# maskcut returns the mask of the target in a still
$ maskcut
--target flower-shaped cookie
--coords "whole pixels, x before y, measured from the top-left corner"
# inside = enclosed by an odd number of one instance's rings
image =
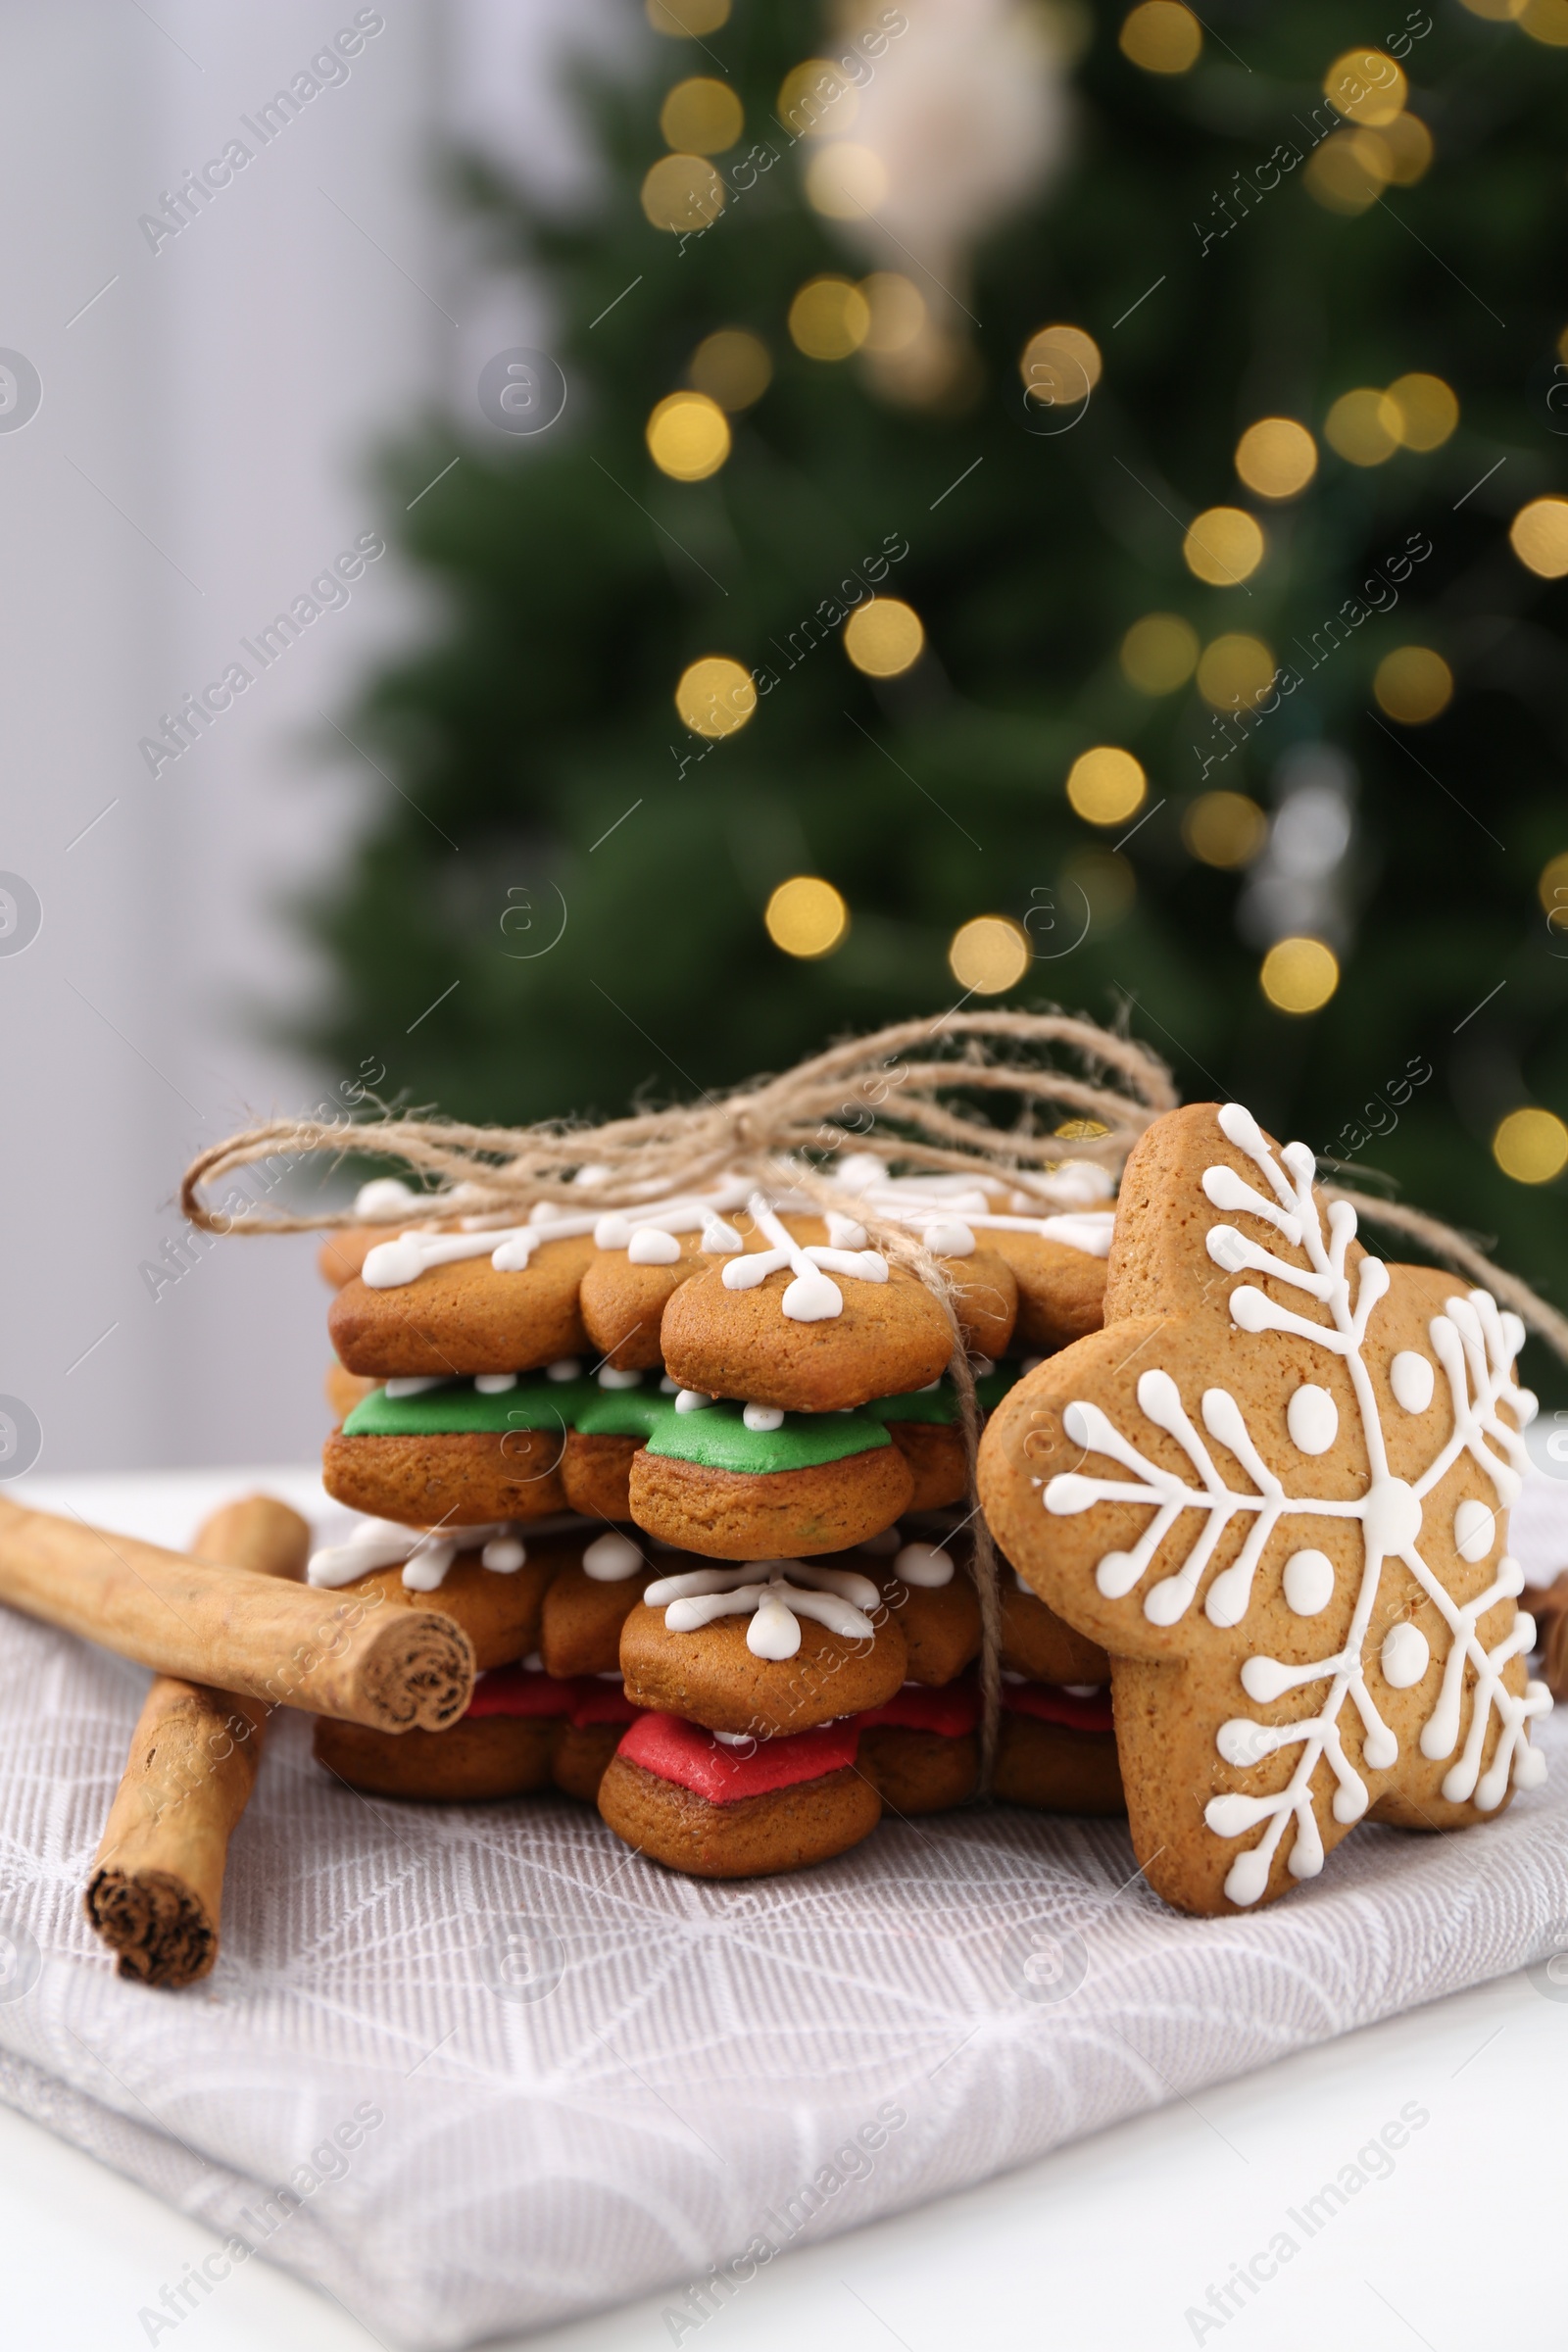
[[[1551,1701],[1524,1673],[1534,1626],[1515,1605],[1524,1578],[1504,1549],[1505,1515],[1528,1460],[1519,1432],[1536,1407],[1512,1377],[1524,1327],[1485,1294],[1429,1269],[1385,1264],[1356,1242],[1354,1210],[1314,1192],[1312,1153],[1297,1143],[1279,1150],[1241,1106],[1206,1104],[1167,1113],[1139,1142],[1121,1184],[1102,1330],[1047,1360],[1002,1401],[981,1444],[981,1494],[990,1524],[1016,1568],[1049,1605],[1111,1654],[1115,1717],[1135,1847],[1155,1889],[1181,1908],[1215,1913],[1272,1898],[1322,1869],[1325,1853],[1362,1817],[1444,1829],[1486,1819],[1545,1771],[1527,1727]]]

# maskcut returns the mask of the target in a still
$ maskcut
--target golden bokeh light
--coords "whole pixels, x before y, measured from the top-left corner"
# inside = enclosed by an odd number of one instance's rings
[[[899,599],[879,597],[852,612],[844,629],[844,649],[852,663],[865,674],[879,678],[903,673],[916,662],[924,646],[924,629],[917,614],[910,606]]]
[[[1526,0],[1526,4],[1519,12],[1517,21],[1528,35],[1542,44],[1556,47],[1568,47],[1568,0]]]
[[[873,149],[851,142],[838,140],[822,148],[812,157],[806,174],[806,193],[814,209],[828,219],[858,221],[876,213],[886,197],[889,183],[886,166]]]
[[[1121,823],[1141,806],[1147,794],[1147,778],[1142,764],[1128,752],[1120,747],[1099,746],[1086,751],[1074,760],[1066,779],[1066,794],[1073,810],[1086,821],[1102,827]]]
[[[849,357],[865,342],[871,323],[870,305],[861,289],[846,278],[826,275],[810,279],[797,291],[788,316],[789,332],[798,349],[808,358],[835,363]]]
[[[1088,907],[1090,924],[1097,936],[1103,936],[1124,921],[1132,911],[1137,898],[1137,875],[1130,859],[1110,849],[1084,849],[1066,860],[1060,874],[1062,916],[1064,924],[1073,923],[1077,910],[1076,893],[1081,892]]]
[[[672,37],[695,37],[720,29],[729,19],[732,0],[646,0],[646,11],[649,23],[655,31]]]
[[[1568,572],[1568,499],[1553,495],[1534,499],[1518,512],[1509,529],[1510,543],[1521,564],[1541,577],[1557,578]]]
[[[1394,154],[1382,134],[1374,131],[1348,129],[1335,132],[1314,149],[1303,174],[1303,182],[1310,196],[1327,210],[1349,217],[1359,215],[1379,198],[1394,174]]]
[[[1461,4],[1473,15],[1493,22],[1505,22],[1517,20],[1523,13],[1529,0],[1461,0]]]
[[[757,691],[749,671],[739,662],[725,656],[709,656],[692,662],[680,676],[674,695],[675,707],[684,724],[695,733],[716,740],[733,734],[746,724],[757,709]]]
[[[1516,1182],[1530,1186],[1551,1182],[1568,1164],[1568,1127],[1557,1115],[1537,1106],[1524,1106],[1509,1113],[1500,1121],[1493,1140],[1493,1155],[1502,1172]]]
[[[722,466],[730,452],[731,436],[724,413],[713,400],[697,391],[680,391],[661,400],[650,416],[646,429],[646,442],[655,463],[665,474],[678,481],[693,482],[707,478]]]
[[[1403,109],[1407,98],[1407,80],[1399,66],[1383,51],[1360,49],[1345,52],[1326,72],[1323,90],[1336,111],[1358,126],[1372,128],[1394,122]]]
[[[1032,958],[1030,943],[1022,928],[1008,917],[989,915],[973,918],[960,926],[950,943],[948,959],[955,978],[966,992],[983,995],[998,995],[1015,986],[1027,969]]]
[[[1283,1012],[1299,1015],[1315,1012],[1330,1001],[1339,983],[1340,969],[1336,956],[1326,945],[1312,937],[1290,937],[1277,942],[1264,956],[1258,980],[1266,1000]]]
[[[1438,653],[1427,647],[1412,645],[1395,649],[1380,662],[1374,675],[1373,692],[1380,709],[1390,717],[1404,725],[1423,725],[1439,715],[1452,699],[1454,683],[1450,666]]]
[[[1543,907],[1548,918],[1548,927],[1555,932],[1568,931],[1568,853],[1560,853],[1551,858],[1543,869],[1538,880],[1538,893]]]
[[[1397,185],[1415,185],[1425,174],[1433,162],[1434,144],[1430,130],[1420,118],[1406,111],[1380,129],[1361,133],[1367,139],[1376,140],[1384,152],[1383,165],[1387,177]]]
[[[1387,396],[1397,412],[1399,438],[1405,448],[1425,454],[1444,445],[1458,425],[1460,412],[1458,399],[1445,380],[1431,373],[1413,372],[1401,376],[1389,386]]]
[[[1311,433],[1295,419],[1273,416],[1260,419],[1244,431],[1235,454],[1236,470],[1244,483],[1257,495],[1278,501],[1296,497],[1311,480],[1318,463],[1316,443]]]
[[[860,290],[869,307],[870,323],[864,339],[864,349],[879,357],[900,355],[916,343],[925,330],[929,315],[925,298],[913,281],[896,271],[874,272],[861,282]]]
[[[1229,710],[1253,708],[1269,690],[1275,674],[1275,659],[1269,647],[1257,637],[1243,633],[1227,633],[1216,638],[1204,649],[1197,668],[1197,684],[1203,698],[1214,708]]]
[[[841,945],[849,929],[849,909],[843,897],[832,884],[817,876],[796,875],[777,886],[769,897],[764,915],[765,927],[774,944],[791,956],[809,960],[829,954]]]
[[[1144,616],[1129,628],[1122,641],[1119,658],[1124,677],[1137,691],[1152,698],[1176,691],[1194,674],[1201,645],[1197,632],[1179,615],[1157,612]]]
[[[1220,506],[1201,512],[1189,526],[1183,545],[1183,557],[1191,572],[1207,584],[1224,587],[1241,584],[1255,570],[1262,560],[1266,545],[1262,528],[1251,514],[1236,507]]]
[[[689,370],[693,387],[727,412],[737,413],[753,405],[766,391],[772,375],[772,362],[765,346],[756,334],[744,329],[725,328],[707,336],[693,355]]]
[[[1202,47],[1202,28],[1197,17],[1177,0],[1143,0],[1124,19],[1117,44],[1130,62],[1147,72],[1171,75],[1186,73],[1197,62]]]
[[[740,100],[728,84],[706,75],[680,81],[667,93],[660,115],[660,130],[669,148],[709,157],[727,149],[739,141],[744,125],[744,115]]]
[[[859,90],[840,66],[829,60],[816,58],[806,61],[787,74],[778,93],[777,116],[794,137],[841,136],[852,126],[859,107]]]
[[[1098,345],[1085,330],[1067,323],[1054,323],[1037,330],[1025,346],[1019,362],[1020,373],[1029,396],[1043,407],[1070,407],[1087,398],[1100,379],[1103,362]]]
[[[700,155],[670,154],[652,166],[641,186],[641,202],[645,215],[655,227],[671,233],[698,232],[711,224],[723,211],[727,193],[724,182],[711,163]]]
[[[1249,795],[1218,789],[1201,795],[1189,805],[1182,818],[1182,836],[1191,855],[1201,862],[1221,870],[1235,870],[1252,861],[1266,843],[1269,823],[1261,808]]]
[[[1335,400],[1325,420],[1324,437],[1340,456],[1358,466],[1369,467],[1382,464],[1399,447],[1403,427],[1400,410],[1387,393],[1372,387],[1356,387]]]

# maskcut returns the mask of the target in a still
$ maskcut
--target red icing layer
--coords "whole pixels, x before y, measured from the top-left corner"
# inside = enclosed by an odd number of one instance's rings
[[[627,1699],[622,1685],[586,1676],[578,1682],[578,1696],[570,1711],[570,1720],[574,1729],[609,1724],[632,1725],[644,1712]]]
[[[974,1733],[981,1717],[977,1686],[967,1678],[941,1688],[906,1686],[887,1703],[854,1718],[855,1729],[861,1731],[880,1726],[914,1729],[956,1739]]]
[[[1004,1709],[1086,1733],[1110,1734],[1113,1730],[1113,1717],[1108,1687],[1092,1697],[1079,1696],[1055,1686],[1034,1682],[1014,1683],[1003,1682],[1002,1702]]]
[[[570,1714],[579,1701],[580,1684],[576,1679],[560,1679],[514,1664],[485,1672],[477,1678],[467,1713],[469,1717],[497,1716],[530,1717]]]
[[[647,1712],[631,1725],[616,1752],[658,1777],[684,1787],[712,1804],[732,1803],[818,1778],[854,1764],[858,1743],[858,1725],[852,1720],[796,1735],[759,1740],[751,1751],[727,1747],[708,1731],[667,1713]]]

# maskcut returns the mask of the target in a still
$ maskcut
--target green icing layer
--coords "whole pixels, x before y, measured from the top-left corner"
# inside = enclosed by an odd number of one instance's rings
[[[390,1399],[382,1388],[372,1392],[352,1410],[342,1426],[344,1436],[418,1436],[473,1433],[504,1434],[510,1430],[546,1429],[579,1426],[582,1413],[603,1394],[591,1380],[575,1379],[569,1381],[520,1380],[514,1388],[499,1394],[480,1394],[468,1380],[455,1381],[412,1396]]]
[[[762,1433],[746,1428],[741,1403],[722,1401],[685,1414],[666,1409],[647,1443],[650,1453],[690,1461],[710,1468],[752,1474],[769,1474],[817,1466],[887,1446],[892,1442],[880,1424],[858,1413],[831,1412],[818,1414],[787,1413],[779,1428]]]
[[[944,1375],[940,1383],[929,1389],[875,1399],[857,1409],[879,1423],[899,1421],[953,1426],[958,1419],[956,1394],[950,1376]],[[977,1401],[983,1413],[991,1411],[1021,1375],[1021,1365],[1003,1361],[990,1373],[977,1378],[975,1384]]]

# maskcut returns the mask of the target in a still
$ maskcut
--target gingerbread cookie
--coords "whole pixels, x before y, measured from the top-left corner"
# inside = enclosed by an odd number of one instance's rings
[[[600,1813],[618,1837],[654,1860],[692,1876],[722,1880],[750,1878],[808,1866],[840,1854],[871,1833],[881,1815],[881,1800],[874,1783],[856,1767],[856,1731],[841,1725],[760,1740],[745,1737],[735,1743],[672,1715],[652,1712],[624,1735],[599,1788]]]
[[[598,1392],[580,1378],[576,1359],[564,1359],[544,1376],[488,1373],[475,1379],[392,1378],[357,1403],[323,1449],[323,1481],[330,1495],[352,1508],[419,1525],[464,1524],[503,1518],[529,1520],[560,1514],[569,1503],[562,1473],[567,1429],[581,1402]]]
[[[881,1706],[857,1718],[858,1767],[875,1785],[887,1809],[906,1818],[953,1809],[973,1795],[978,1782],[980,1699],[974,1682],[968,1677],[936,1690],[911,1682]]]
[[[862,1409],[865,1416],[882,1423],[909,1465],[914,1484],[907,1510],[918,1513],[941,1509],[965,1498],[968,1491],[968,1467],[956,1392],[950,1374],[919,1392],[869,1400]],[[990,1364],[982,1358],[975,1377],[976,1404],[982,1418],[1021,1375],[1019,1363]]]
[[[626,1700],[617,1677],[555,1678],[533,1658],[480,1675],[466,1715],[443,1732],[392,1736],[326,1719],[318,1719],[314,1751],[318,1762],[351,1787],[367,1793],[428,1802],[493,1801],[554,1788],[591,1804],[597,1799],[599,1782],[619,1741],[639,1711]]]
[[[879,1423],[853,1412],[788,1413],[774,1407],[717,1402],[688,1390],[661,1418],[629,1465],[628,1495],[631,1515],[639,1526],[672,1545],[730,1561],[843,1550],[888,1526],[910,1503],[914,1481],[905,1457]],[[691,1411],[677,1409],[689,1398]]]
[[[1527,1729],[1551,1700],[1524,1672],[1534,1628],[1517,1606],[1523,1574],[1503,1550],[1504,1519],[1528,1461],[1520,1431],[1535,1407],[1512,1376],[1524,1327],[1483,1292],[1428,1269],[1385,1265],[1356,1242],[1354,1210],[1316,1193],[1309,1151],[1275,1145],[1240,1105],[1198,1104],[1162,1116],[1138,1143],[1122,1179],[1105,1299],[1105,1328],[1041,1364],[998,1406],[981,1445],[981,1492],[987,1515],[1014,1565],[1051,1607],[1110,1653],[1117,1738],[1135,1848],[1154,1888],[1181,1908],[1212,1914],[1273,1898],[1322,1868],[1325,1854],[1362,1817],[1451,1827],[1494,1818],[1515,1785],[1534,1786],[1545,1769]]]
[[[606,1531],[581,1544],[575,1557],[555,1574],[543,1599],[538,1643],[544,1670],[558,1678],[619,1675],[619,1643],[622,1625],[652,1577],[668,1571],[652,1567],[641,1544],[623,1532]]]
[[[993,1791],[995,1797],[1040,1810],[1096,1815],[1118,1815],[1126,1811],[1109,1689],[1092,1684],[1069,1687],[1004,1674]]]
[[[561,1215],[504,1232],[462,1233],[409,1232],[379,1243],[365,1257],[363,1272],[340,1288],[329,1312],[328,1329],[336,1354],[349,1371],[379,1376],[489,1375],[514,1372],[584,1353],[588,1345],[577,1302],[580,1281],[594,1254],[591,1217]]]

